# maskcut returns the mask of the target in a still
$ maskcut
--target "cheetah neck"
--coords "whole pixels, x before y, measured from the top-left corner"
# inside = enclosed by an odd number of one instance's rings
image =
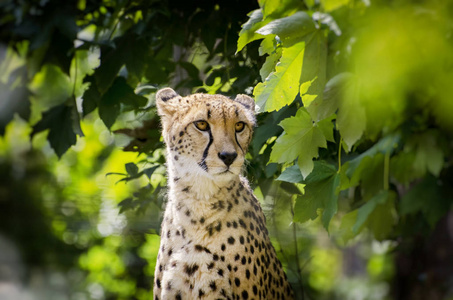
[[[171,161],[168,162],[169,195],[176,199],[181,198],[185,199],[189,195],[196,200],[209,202],[213,199],[217,198],[216,196],[223,193],[222,191],[232,185],[238,184],[240,181],[240,176],[235,176],[227,181],[220,181],[210,176],[204,171],[200,169],[190,170],[179,168]]]

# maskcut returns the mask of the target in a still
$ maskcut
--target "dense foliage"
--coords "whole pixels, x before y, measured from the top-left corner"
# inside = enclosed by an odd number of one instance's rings
[[[453,264],[448,258],[453,249],[451,221],[453,197],[453,100],[453,1],[266,0],[254,1],[143,1],[139,0],[7,1],[0,3],[0,96],[0,171],[0,232],[19,246],[26,265],[66,272],[64,293],[71,299],[151,299],[154,264],[159,242],[158,236],[166,184],[163,146],[153,98],[156,90],[169,85],[183,94],[198,92],[227,94],[250,93],[256,98],[258,125],[248,156],[247,174],[267,214],[273,241],[298,297],[321,299],[450,299]],[[46,299],[58,299],[62,293],[44,295]]]

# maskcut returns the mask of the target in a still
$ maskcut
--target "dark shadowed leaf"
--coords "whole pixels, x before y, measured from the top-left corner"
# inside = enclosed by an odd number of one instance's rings
[[[33,130],[31,134],[31,138],[37,133],[49,129],[49,133],[47,138],[51,146],[54,150],[58,157],[61,157],[70,147],[76,143],[76,136],[74,129],[75,120],[73,118],[75,114],[73,111],[76,107],[65,104],[58,105],[43,113],[42,118],[38,123],[33,126]]]
[[[126,80],[122,77],[117,77],[110,88],[108,90],[102,97],[99,106],[99,114],[105,125],[109,128],[113,125],[116,119],[121,111],[126,111],[139,108],[144,106],[147,102],[146,98],[142,96],[136,95],[133,89],[127,84]]]

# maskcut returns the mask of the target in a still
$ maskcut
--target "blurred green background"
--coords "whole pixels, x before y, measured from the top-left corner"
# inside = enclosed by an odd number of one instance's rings
[[[5,0],[0,3],[0,299],[152,299],[152,285],[166,185],[165,153],[153,99],[157,89],[170,86],[183,95],[196,92],[217,93],[233,96],[239,93],[253,94],[259,107],[258,124],[247,158],[247,176],[265,212],[271,238],[299,299],[453,299],[453,0],[279,0],[241,1],[120,0],[22,1]]]

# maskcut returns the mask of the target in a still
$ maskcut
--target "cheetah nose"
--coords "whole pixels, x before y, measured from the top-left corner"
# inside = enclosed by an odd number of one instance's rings
[[[218,152],[218,156],[225,164],[225,165],[229,167],[233,162],[236,158],[237,157],[237,153],[235,152],[230,153],[228,152],[220,152],[219,154]]]

